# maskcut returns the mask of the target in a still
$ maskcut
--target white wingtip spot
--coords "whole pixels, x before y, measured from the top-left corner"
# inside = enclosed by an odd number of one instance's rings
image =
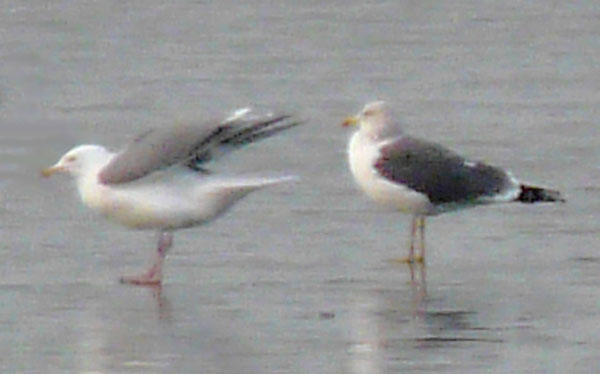
[[[235,110],[229,117],[226,118],[225,122],[229,122],[234,121],[243,117],[250,113],[252,109],[249,107],[246,107]]]

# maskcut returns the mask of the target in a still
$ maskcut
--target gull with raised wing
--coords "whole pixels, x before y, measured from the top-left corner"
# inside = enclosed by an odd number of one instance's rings
[[[158,247],[155,260],[149,270],[140,275],[122,277],[121,282],[142,285],[161,284],[164,259],[173,242],[173,234],[175,230],[201,225],[216,219],[247,194],[265,187],[288,181],[294,177],[218,177],[205,168],[207,163],[247,144],[276,134],[300,124],[288,115],[253,116],[245,109],[239,111],[224,121],[199,124],[183,124],[151,130],[141,135],[120,152],[114,153],[99,145],[79,145],[69,151],[54,165],[42,171],[44,177],[59,173],[69,173],[75,180],[83,204],[111,220],[133,229],[156,230],[159,234]]]

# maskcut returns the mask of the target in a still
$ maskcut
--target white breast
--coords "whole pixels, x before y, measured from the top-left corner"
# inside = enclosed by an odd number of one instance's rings
[[[420,193],[410,189],[402,185],[394,183],[382,177],[374,167],[374,165],[379,156],[379,148],[385,142],[377,142],[365,135],[361,131],[357,131],[352,137],[349,144],[348,151],[350,168],[356,181],[366,194],[381,205],[402,211],[406,213],[417,214],[433,214],[433,208],[427,197]]]

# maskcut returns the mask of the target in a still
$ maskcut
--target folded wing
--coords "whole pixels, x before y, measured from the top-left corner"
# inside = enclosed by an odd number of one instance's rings
[[[489,199],[494,200],[510,200],[516,198],[519,192],[518,182],[506,171],[480,162],[469,162],[459,155],[435,143],[409,137],[401,137],[396,140],[384,145],[380,150],[380,156],[374,165],[377,172],[383,177],[392,182],[397,183],[424,194],[434,205],[447,204],[458,204],[483,202]]]

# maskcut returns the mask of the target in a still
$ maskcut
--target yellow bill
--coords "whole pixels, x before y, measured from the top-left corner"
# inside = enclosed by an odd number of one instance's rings
[[[42,176],[47,177],[49,177],[56,173],[64,171],[64,169],[62,166],[58,165],[54,165],[54,166],[49,167],[42,170],[41,172]]]
[[[345,119],[342,124],[343,127],[347,127],[351,126],[356,125],[359,123],[359,118],[356,116],[350,116]]]

